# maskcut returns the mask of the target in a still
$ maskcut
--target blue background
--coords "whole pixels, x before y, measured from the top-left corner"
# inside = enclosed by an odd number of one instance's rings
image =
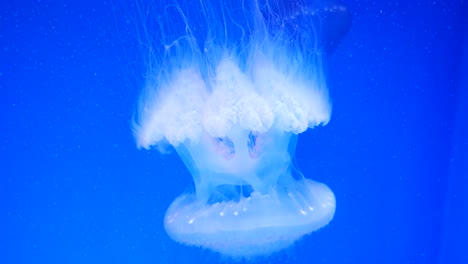
[[[97,1],[1,1],[0,13],[0,263],[214,263],[227,260],[207,251],[175,244],[164,232],[163,221],[165,210],[176,196],[191,188],[191,177],[176,154],[162,155],[155,151],[136,150],[130,124],[143,78],[144,63],[133,25],[132,3]],[[329,86],[333,104],[333,115],[330,124],[300,135],[296,156],[300,167],[306,176],[325,183],[334,191],[337,201],[336,215],[330,225],[300,241],[296,246],[261,262],[277,263],[468,263],[468,42],[467,1],[347,1],[353,15],[353,23],[350,30],[328,61]]]

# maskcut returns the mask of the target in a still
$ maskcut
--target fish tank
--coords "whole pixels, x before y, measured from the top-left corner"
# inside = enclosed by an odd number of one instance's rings
[[[2,135],[1,154],[2,263],[397,263],[468,263],[468,25],[466,1],[398,1],[388,2],[329,0],[156,0],[77,2],[39,0],[2,2],[0,38],[1,54],[0,74]]]

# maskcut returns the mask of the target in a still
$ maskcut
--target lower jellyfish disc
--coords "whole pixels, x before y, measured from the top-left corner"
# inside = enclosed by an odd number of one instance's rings
[[[184,244],[203,247],[231,257],[247,257],[267,255],[290,246],[301,237],[327,225],[333,218],[336,204],[334,194],[326,185],[307,179],[303,179],[295,182],[285,190],[275,190],[268,194],[261,194],[254,191],[249,198],[241,198],[238,202],[231,201],[212,204],[207,204],[198,200],[195,194],[184,194],[177,198],[167,210],[165,218],[165,228],[170,237],[176,241]]]

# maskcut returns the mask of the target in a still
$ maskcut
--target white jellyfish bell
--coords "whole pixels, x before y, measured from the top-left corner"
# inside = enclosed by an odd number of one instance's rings
[[[320,22],[326,12],[346,12],[338,6],[308,4],[304,1],[267,1],[245,0],[229,5],[221,1],[193,1],[192,6],[183,7],[175,2],[168,3],[157,16],[163,40],[159,61],[150,64],[148,83],[142,93],[134,127],[138,147],[149,148],[166,141],[173,146],[191,173],[195,184],[195,193],[182,194],[170,206],[165,215],[164,226],[169,236],[176,241],[184,244],[203,247],[232,257],[245,257],[267,255],[290,246],[296,240],[326,225],[332,220],[335,210],[335,198],[333,192],[325,185],[303,177],[293,161],[298,134],[316,126],[328,124],[331,113],[331,106],[322,66],[323,47],[320,43]]]

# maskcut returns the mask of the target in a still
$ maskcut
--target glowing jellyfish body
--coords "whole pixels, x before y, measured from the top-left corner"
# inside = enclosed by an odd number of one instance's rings
[[[147,84],[140,101],[138,115],[134,127],[138,146],[147,148],[166,142],[173,146],[193,176],[196,193],[183,194],[171,204],[165,215],[164,226],[170,237],[178,242],[210,249],[232,257],[266,255],[289,246],[298,239],[326,225],[332,220],[335,210],[335,196],[326,185],[304,178],[294,165],[293,160],[298,134],[310,128],[329,123],[331,108],[321,62],[321,53],[316,34],[315,22],[310,9],[301,8],[300,1],[294,1],[294,8],[266,2],[261,4],[253,0],[227,7],[221,2],[209,5],[202,1],[198,7],[204,20],[195,22],[190,19],[191,6],[184,11],[178,4],[167,5],[159,21],[164,34],[165,48],[157,67],[152,62]],[[166,19],[175,15],[185,22],[179,31]],[[200,41],[201,31],[206,33]],[[297,24],[299,16],[301,24]]]

